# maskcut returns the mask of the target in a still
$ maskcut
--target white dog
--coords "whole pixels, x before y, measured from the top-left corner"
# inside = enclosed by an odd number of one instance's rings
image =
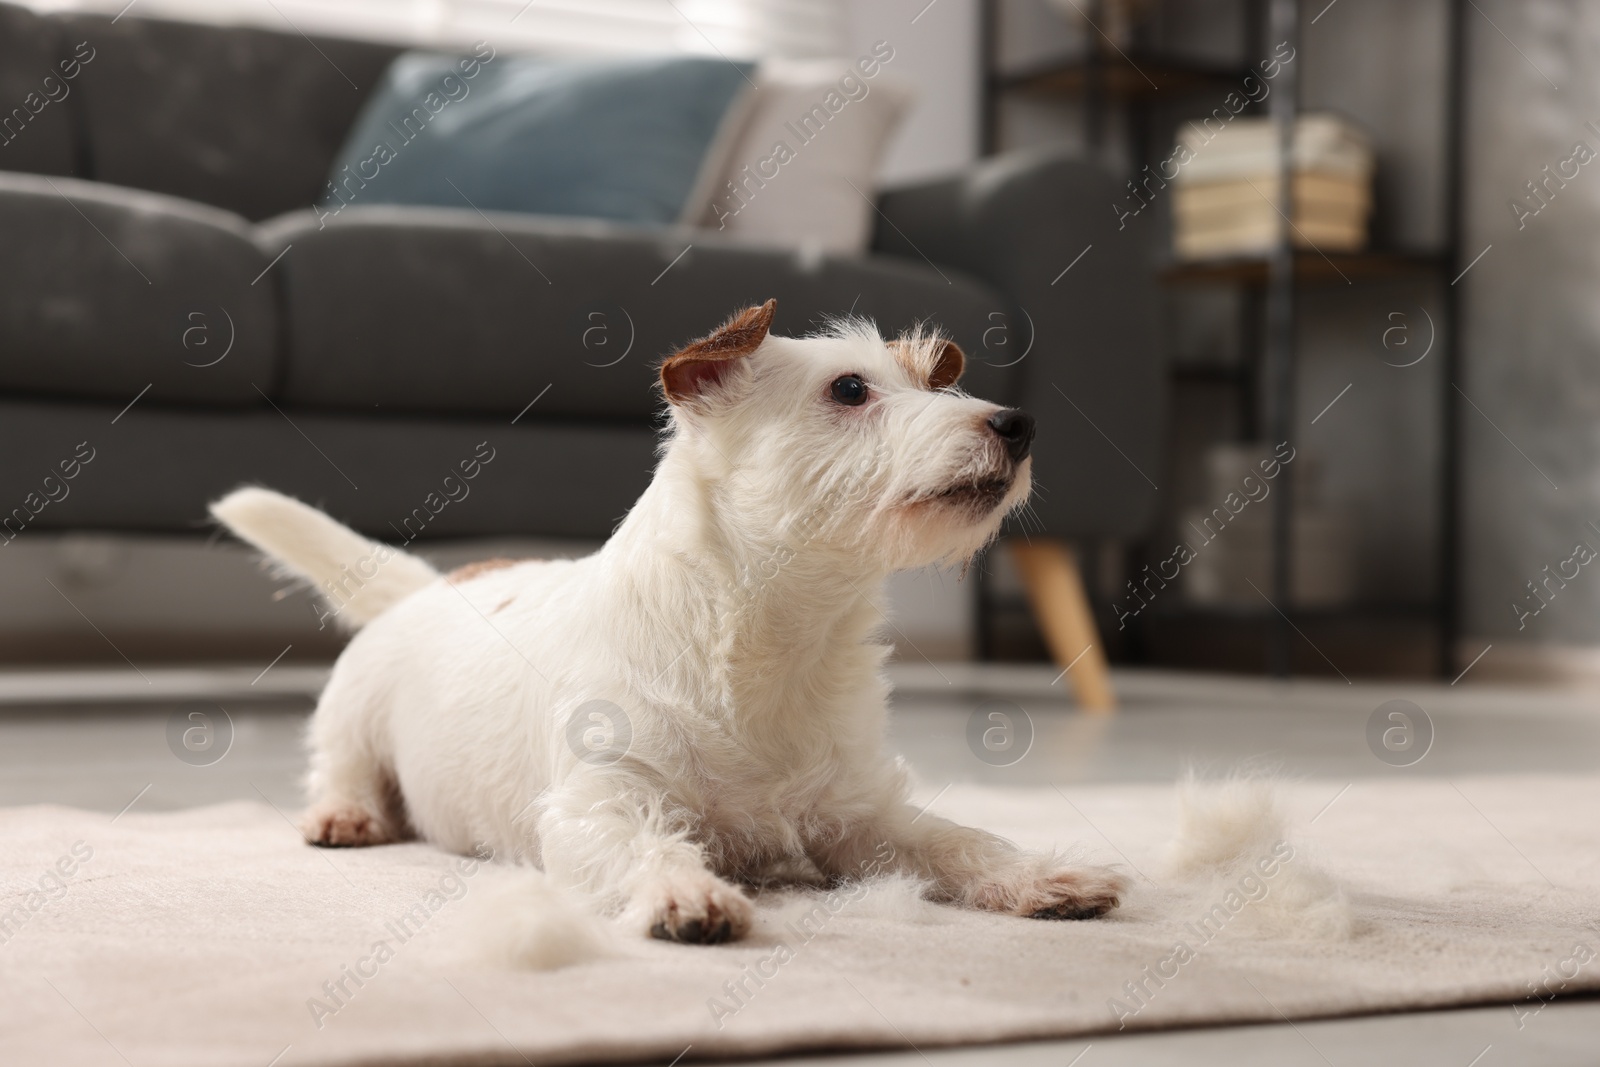
[[[1088,919],[1116,906],[1124,880],[1108,869],[1076,867],[909,807],[905,770],[886,750],[882,585],[892,571],[970,558],[1029,493],[1033,419],[957,391],[964,356],[954,344],[923,332],[885,343],[869,325],[854,322],[802,340],[768,335],[776,302],[768,300],[665,360],[659,374],[673,417],[654,481],[601,550],[579,561],[488,561],[442,576],[420,560],[365,539],[305,505],[262,489],[240,489],[212,506],[217,519],[316,588],[359,633],[340,656],[311,723],[310,807],[302,829],[319,846],[379,845],[414,833],[446,849],[528,857],[560,884],[589,892],[637,933],[698,944],[738,938],[749,930],[753,910],[739,883],[800,870],[831,879],[890,868],[926,879],[939,900],[1023,917]]]

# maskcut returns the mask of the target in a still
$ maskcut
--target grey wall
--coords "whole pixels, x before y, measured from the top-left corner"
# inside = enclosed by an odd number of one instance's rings
[[[1298,393],[1301,433],[1325,472],[1326,497],[1353,515],[1359,535],[1360,599],[1377,605],[1420,605],[1432,599],[1435,583],[1443,369],[1438,349],[1413,367],[1395,367],[1420,355],[1435,326],[1442,328],[1442,286],[1435,277],[1420,277],[1369,283],[1333,284],[1304,294],[1299,334],[1302,356]],[[1372,235],[1375,246],[1403,250],[1434,250],[1445,237],[1444,176],[1447,6],[1444,0],[1342,0],[1333,7],[1313,1],[1301,4],[1301,93],[1304,108],[1335,111],[1356,122],[1370,134],[1378,158]],[[1349,392],[1313,425],[1319,413],[1348,384]]]
[[[845,5],[847,45],[856,54],[866,53],[875,41],[886,40],[896,48],[895,58],[886,70],[914,87],[917,99],[901,128],[888,147],[880,183],[890,185],[955,173],[978,156],[979,98],[979,0],[939,0],[930,6],[927,0],[853,0]]]
[[[1304,107],[1337,111],[1371,132],[1380,158],[1375,184],[1376,204],[1375,233],[1393,246],[1430,247],[1443,237],[1445,223],[1442,193],[1445,143],[1443,100],[1446,56],[1447,6],[1442,0],[1341,0],[1332,8],[1309,0],[1301,6],[1305,22],[1325,11],[1316,24],[1303,24],[1304,49],[1301,84]]]
[[[1579,538],[1600,549],[1600,536],[1586,524],[1600,521],[1600,170],[1600,161],[1588,165],[1521,229],[1507,203],[1545,166],[1566,158],[1579,140],[1600,152],[1600,138],[1583,123],[1600,119],[1600,75],[1594,61],[1600,38],[1600,5],[1560,0],[1477,0],[1483,15],[1470,11],[1470,126],[1465,175],[1470,217],[1464,242],[1471,256],[1488,245],[1493,247],[1463,280],[1464,390],[1484,411],[1466,409],[1465,418],[1467,617],[1471,631],[1492,639],[1575,645],[1600,644],[1600,568],[1590,565],[1520,632],[1511,605],[1545,566],[1567,559]]]

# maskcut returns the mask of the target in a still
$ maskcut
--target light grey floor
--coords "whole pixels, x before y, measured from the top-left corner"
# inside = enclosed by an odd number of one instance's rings
[[[1071,782],[1169,781],[1190,764],[1222,770],[1247,760],[1291,775],[1327,778],[1600,770],[1600,694],[1523,689],[1266,681],[1151,672],[1119,674],[1120,714],[1105,718],[1076,713],[1051,669],[925,665],[896,667],[896,742],[931,789],[956,780],[1019,785]],[[250,683],[257,670],[0,673],[0,805],[59,803],[114,812],[134,803],[141,810],[167,810],[234,799],[266,800],[285,810],[298,805],[299,735],[320,671],[282,668]],[[785,1063],[842,1066],[903,1064],[1089,1067],[1118,1064],[1400,1064],[1448,1067],[1600,1063],[1600,999],[1554,1003],[1519,1027],[1509,1006],[1267,1026],[1231,1027],[961,1050],[925,1050],[793,1059]],[[1409,767],[1393,767],[1376,756],[1367,734],[1372,712],[1391,700],[1408,700],[1417,737],[1431,724],[1432,742],[1421,759]],[[967,739],[975,717],[983,727],[1003,721],[1027,754],[1009,767],[992,766],[977,758]],[[193,727],[212,730],[225,756],[208,766],[192,766],[177,759],[167,737]]]

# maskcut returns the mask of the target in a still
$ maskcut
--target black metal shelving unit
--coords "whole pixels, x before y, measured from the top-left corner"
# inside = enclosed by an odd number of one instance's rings
[[[1264,428],[1271,440],[1294,440],[1296,347],[1294,334],[1297,292],[1308,285],[1430,274],[1450,283],[1461,271],[1461,175],[1465,85],[1463,0],[1447,0],[1447,53],[1444,109],[1445,137],[1444,240],[1429,251],[1381,250],[1325,255],[1295,248],[1287,219],[1293,217],[1292,204],[1279,205],[1284,221],[1271,254],[1171,264],[1161,274],[1165,284],[1229,284],[1246,292],[1246,315],[1259,315],[1262,325],[1240,364],[1220,366],[1173,365],[1174,379],[1237,388],[1253,435]],[[1004,0],[987,0],[984,6],[983,39],[984,72],[983,141],[987,153],[1002,147],[1002,101],[1010,94],[1048,95],[1081,103],[1089,150],[1103,151],[1108,107],[1117,102],[1129,107],[1129,158],[1136,172],[1146,149],[1146,106],[1151,98],[1236,83],[1246,69],[1195,62],[1139,47],[1119,50],[1092,36],[1080,52],[1024,71],[1006,70],[997,53]],[[1441,349],[1441,440],[1435,597],[1429,616],[1435,635],[1437,672],[1453,676],[1458,629],[1459,582],[1460,414],[1452,383],[1459,380],[1457,291],[1445,283]],[[1295,611],[1290,594],[1293,569],[1292,498],[1287,482],[1273,495],[1271,593],[1272,607],[1266,667],[1273,675],[1288,676],[1293,662],[1294,618],[1322,619],[1327,613]],[[1266,30],[1272,42],[1285,41],[1300,49],[1300,12],[1297,0],[1245,0],[1246,56],[1258,54]],[[1267,103],[1281,146],[1279,189],[1291,196],[1289,143],[1299,111],[1299,64],[1285,66]],[[1413,617],[1416,612],[1398,609],[1366,612],[1376,620]],[[1099,26],[1102,4],[1092,0],[1081,5],[1089,22]],[[1232,620],[1237,612],[1210,612]]]
[[[1250,71],[1245,66],[1198,61],[1135,43],[1123,49],[1092,33],[1080,50],[1019,70],[1007,70],[999,55],[1000,29],[1004,0],[986,0],[982,6],[981,39],[983,90],[981,117],[981,141],[985,155],[1000,151],[1002,139],[1001,101],[1009,95],[1078,100],[1082,103],[1086,141],[1096,151],[1104,146],[1107,110],[1112,101],[1131,105],[1130,141],[1143,138],[1144,106],[1160,95],[1171,96],[1237,83]],[[1259,47],[1259,8],[1263,0],[1242,0],[1249,13],[1244,54],[1253,56]],[[1084,0],[1078,5],[1089,22],[1096,26],[1104,24],[1104,0]]]

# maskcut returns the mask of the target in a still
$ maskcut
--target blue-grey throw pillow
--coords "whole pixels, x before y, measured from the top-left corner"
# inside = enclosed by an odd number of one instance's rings
[[[500,54],[483,44],[470,57],[407,52],[393,62],[346,139],[317,210],[324,222],[348,204],[374,203],[439,205],[656,223],[677,222],[723,119],[745,86],[750,67],[717,59],[678,57],[575,59]]]

